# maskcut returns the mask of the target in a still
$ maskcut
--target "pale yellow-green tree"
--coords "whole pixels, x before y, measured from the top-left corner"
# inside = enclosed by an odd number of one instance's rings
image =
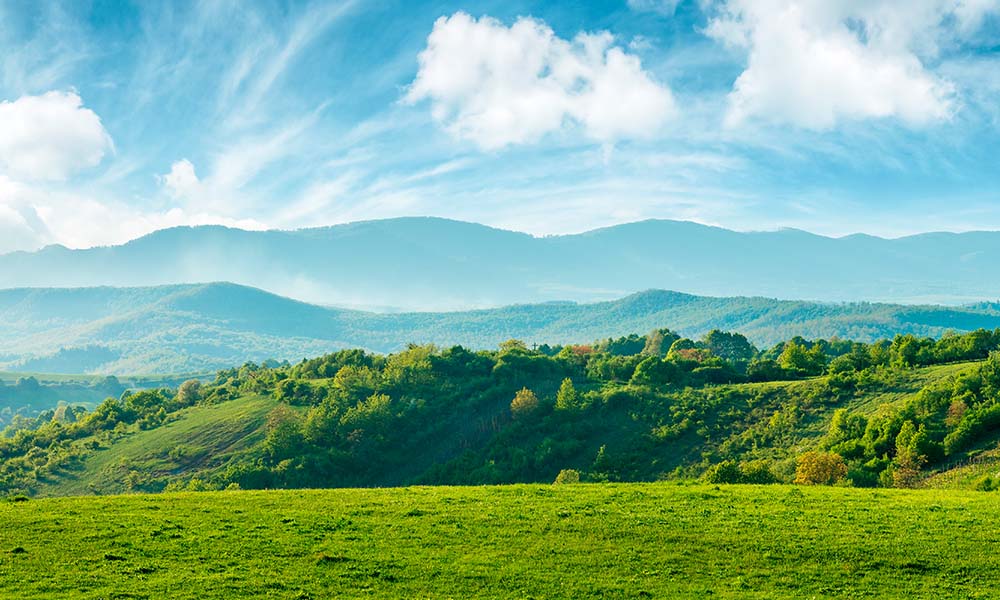
[[[515,418],[527,415],[534,411],[538,408],[539,402],[535,393],[531,390],[525,387],[518,391],[511,403],[510,408],[512,414]]]
[[[847,468],[842,457],[837,453],[810,451],[798,457],[795,481],[796,484],[811,485],[831,485],[843,480],[847,474]]]

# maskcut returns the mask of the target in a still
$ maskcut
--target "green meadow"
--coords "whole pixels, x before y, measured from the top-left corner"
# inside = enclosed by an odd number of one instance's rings
[[[958,491],[651,483],[216,492],[39,499],[0,502],[0,598],[471,598],[707,598],[989,598],[1000,588],[999,525],[1000,495]]]

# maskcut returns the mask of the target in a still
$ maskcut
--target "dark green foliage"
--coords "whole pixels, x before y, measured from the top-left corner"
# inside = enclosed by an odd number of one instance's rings
[[[710,467],[703,476],[704,480],[709,483],[746,484],[770,484],[777,483],[781,480],[771,471],[767,463],[763,461],[758,461],[739,463],[733,460],[727,460]]]

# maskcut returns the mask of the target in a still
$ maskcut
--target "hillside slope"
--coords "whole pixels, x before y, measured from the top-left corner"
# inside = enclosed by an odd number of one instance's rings
[[[218,403],[201,404],[178,410],[160,424],[123,427],[72,442],[74,459],[42,476],[31,493],[43,496],[122,493],[201,485],[222,486],[234,482],[251,488],[306,487],[398,486],[416,484],[465,484],[551,481],[561,468],[576,468],[592,479],[635,481],[700,475],[710,460],[766,461],[777,474],[791,480],[797,455],[821,447],[836,412],[869,419],[902,409],[928,390],[977,372],[981,361],[921,368],[852,390],[838,389],[827,376],[807,380],[725,385],[665,392],[635,388],[605,389],[601,399],[576,416],[552,414],[551,403],[533,423],[510,419],[510,399],[523,380],[492,382],[493,388],[478,389],[476,383],[439,384],[419,393],[425,400],[396,399],[398,413],[379,418],[362,400],[354,409],[358,425],[351,425],[351,410],[332,419],[346,432],[357,426],[350,445],[334,444],[329,457],[308,456],[302,437],[275,438],[276,423],[296,421],[307,434],[324,412],[281,403],[271,395],[251,393]],[[544,398],[553,396],[561,374],[537,374],[529,384]],[[998,435],[988,435],[977,442],[970,456],[996,445]],[[422,404],[434,405],[443,417],[421,417]],[[315,391],[333,385],[331,380],[308,380]],[[295,470],[265,468],[288,458]],[[321,469],[320,481],[306,478],[309,469]],[[471,385],[474,392],[455,392],[455,385]],[[401,406],[417,407],[408,418]],[[928,473],[932,480],[941,477],[939,468]],[[592,388],[589,398],[601,398],[598,388]],[[971,487],[971,480],[963,478],[960,487]]]
[[[833,239],[795,230],[744,233],[678,221],[641,221],[578,234],[540,238],[470,223],[431,218],[400,218],[294,231],[251,232],[214,226],[162,230],[120,246],[75,250],[59,246],[0,256],[0,279],[6,287],[103,286],[128,287],[215,281],[231,281],[318,304],[422,310],[450,310],[558,300],[589,301],[612,299],[647,289],[674,289],[694,294],[722,296],[765,296],[833,301],[941,302],[959,303],[1000,297],[1000,232],[934,233],[891,240],[859,235]]]
[[[909,306],[879,304],[829,304],[754,298],[710,298],[664,291],[646,291],[618,300],[586,304],[563,302],[448,313],[375,313],[315,306],[243,286],[217,283],[143,288],[17,289],[0,291],[0,368],[35,372],[128,374],[209,372],[245,362],[272,359],[294,361],[342,348],[357,347],[388,353],[416,341],[434,343],[445,347],[458,344],[474,349],[492,348],[511,338],[554,344],[582,343],[665,327],[694,338],[714,329],[741,331],[762,348],[797,335],[809,338],[839,338],[871,341],[901,333],[938,337],[946,332],[1000,327],[1000,306],[984,303],[967,307]]]

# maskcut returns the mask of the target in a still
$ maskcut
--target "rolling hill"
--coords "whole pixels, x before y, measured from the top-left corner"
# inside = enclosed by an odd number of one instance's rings
[[[693,294],[720,296],[762,296],[830,301],[870,301],[956,304],[1000,297],[1000,232],[933,233],[895,239],[856,235],[833,239],[796,230],[738,232],[686,222],[656,220],[632,223],[572,235],[537,237],[475,224],[434,218],[399,218],[293,231],[246,231],[213,226],[161,230],[119,246],[76,250],[54,245],[35,252],[17,252],[0,256],[0,279],[6,287],[129,287],[230,281],[317,304],[362,307],[393,307],[404,310],[453,310],[561,300],[586,301],[607,300],[648,289],[671,289]]]
[[[819,303],[758,298],[712,298],[665,291],[645,291],[617,300],[583,304],[559,302],[459,312],[419,313],[376,313],[316,306],[235,284],[216,283],[136,288],[0,289],[0,369],[56,373],[165,374],[200,373],[252,361],[271,359],[295,361],[341,348],[358,347],[381,352],[396,351],[411,342],[432,343],[442,346],[460,344],[473,349],[494,348],[505,339],[518,338],[530,343],[583,343],[666,327],[695,338],[713,329],[739,330],[762,348],[797,335],[809,338],[837,337],[868,341],[906,333],[938,337],[946,332],[1000,327],[1000,305],[984,303],[965,307],[917,306],[859,303]]]

